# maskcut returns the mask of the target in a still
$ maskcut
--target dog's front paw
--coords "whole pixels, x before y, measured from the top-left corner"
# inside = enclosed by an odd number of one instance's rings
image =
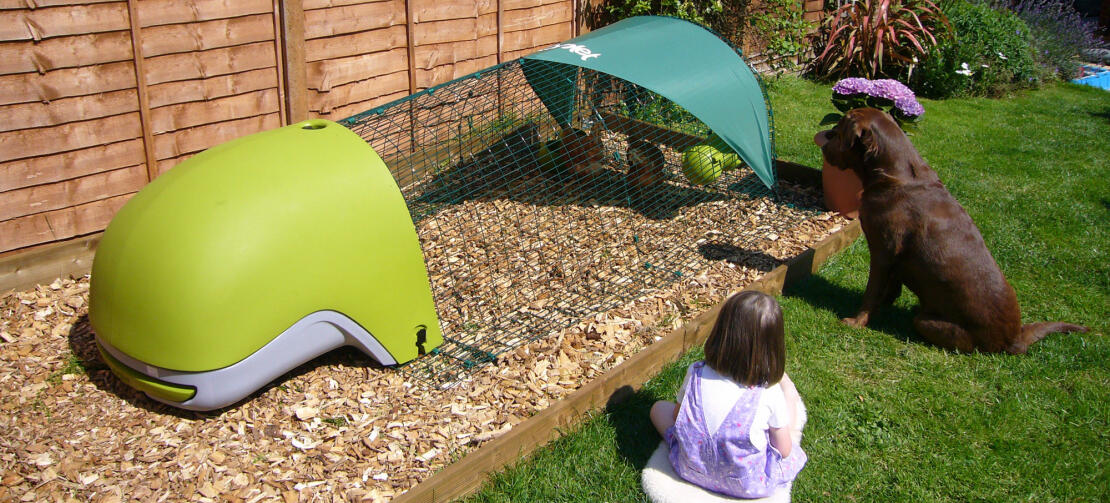
[[[854,318],[842,318],[841,322],[849,326],[857,328],[862,328],[866,326],[867,322],[867,317],[856,317]]]

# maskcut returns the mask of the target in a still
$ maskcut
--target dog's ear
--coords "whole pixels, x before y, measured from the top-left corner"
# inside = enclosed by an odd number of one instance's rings
[[[857,122],[857,135],[859,143],[863,146],[865,158],[874,158],[881,152],[882,139],[881,134],[877,132],[874,128],[870,127],[870,124],[864,125]]]

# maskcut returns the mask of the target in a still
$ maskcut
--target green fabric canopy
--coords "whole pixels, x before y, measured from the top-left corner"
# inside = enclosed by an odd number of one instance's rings
[[[576,67],[587,68],[627,80],[661,95],[680,105],[703,122],[747,163],[766,186],[772,187],[775,182],[769,113],[770,108],[757,78],[735,49],[712,32],[694,23],[667,17],[642,16],[629,18],[525,57],[522,61],[526,77],[550,113],[562,124],[569,123],[573,110]],[[567,78],[537,80],[532,76],[541,75],[563,75]]]

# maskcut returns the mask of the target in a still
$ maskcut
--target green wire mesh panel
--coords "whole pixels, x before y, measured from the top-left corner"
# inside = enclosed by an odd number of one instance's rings
[[[708,229],[763,235],[793,224],[793,220],[755,229],[748,215],[731,210],[736,200],[772,196],[752,172],[743,165],[702,186],[692,183],[683,172],[683,152],[711,133],[701,122],[673,102],[627,81],[587,69],[547,65],[526,75],[521,60],[515,60],[346,119],[342,122],[370,143],[391,169],[405,197],[420,238],[446,342],[438,350],[405,366],[407,373],[435,383],[460,379],[468,369],[496,360],[497,355],[625,303],[706,267],[704,236]],[[564,98],[572,113],[557,121],[533,90],[547,79],[575,79],[575,94]],[[801,218],[802,212],[792,212],[788,220]]]

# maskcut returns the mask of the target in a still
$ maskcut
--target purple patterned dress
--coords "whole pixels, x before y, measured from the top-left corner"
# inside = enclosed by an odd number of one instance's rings
[[[670,449],[669,459],[676,473],[683,479],[704,488],[733,497],[744,498],[758,498],[767,496],[790,483],[804,467],[807,457],[798,445],[794,445],[790,457],[784,458],[768,444],[766,451],[758,450],[750,440],[749,431],[764,387],[747,388],[714,435],[709,434],[703,412],[701,389],[703,361],[693,364],[692,374],[684,394],[675,425],[667,430],[664,437]]]

